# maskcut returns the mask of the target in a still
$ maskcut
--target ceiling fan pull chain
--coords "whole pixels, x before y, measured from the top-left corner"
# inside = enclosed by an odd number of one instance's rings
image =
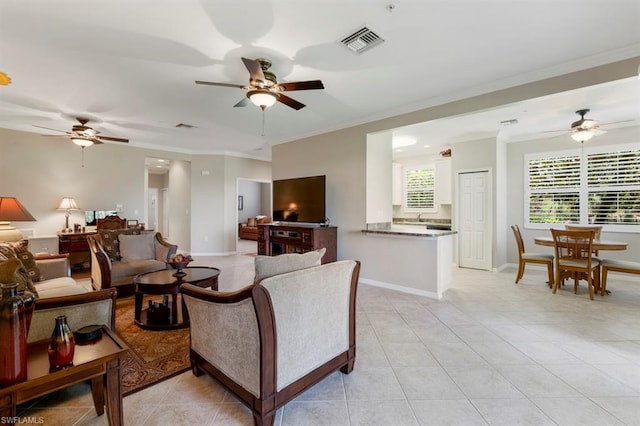
[[[84,167],[84,148],[86,147],[82,146],[81,148],[82,156],[81,154],[82,161],[81,166]]]
[[[265,137],[265,110],[263,107],[262,112],[262,131],[261,136]]]

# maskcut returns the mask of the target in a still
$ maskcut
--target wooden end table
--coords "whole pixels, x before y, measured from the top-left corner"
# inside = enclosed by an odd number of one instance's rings
[[[91,389],[95,408],[98,415],[104,414],[106,403],[107,416],[109,425],[123,425],[121,373],[121,357],[128,352],[129,348],[116,334],[104,325],[102,329],[103,334],[101,338],[95,342],[86,344],[76,344],[73,365],[59,370],[51,371],[48,358],[48,351],[49,339],[28,344],[27,380],[4,388],[0,388],[0,418],[4,419],[16,417],[16,405],[86,380],[91,380]]]
[[[144,329],[157,330],[166,330],[187,327],[189,323],[188,313],[184,304],[182,304],[181,314],[182,318],[178,317],[178,297],[180,284],[188,283],[204,288],[209,287],[213,290],[218,290],[218,277],[221,271],[217,268],[207,267],[184,267],[185,276],[175,277],[176,269],[166,269],[137,275],[134,279],[135,289],[135,305],[134,318],[135,324]],[[167,322],[156,322],[150,321],[147,314],[149,309],[143,309],[143,297],[145,295],[168,295],[172,298],[169,304],[170,315]]]

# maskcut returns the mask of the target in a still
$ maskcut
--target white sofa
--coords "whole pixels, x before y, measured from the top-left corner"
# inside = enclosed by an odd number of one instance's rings
[[[354,369],[356,349],[355,302],[360,263],[352,260],[345,260],[268,277],[237,292],[227,293],[212,291],[185,283],[180,288],[190,316],[191,362],[193,373],[198,376],[206,372],[224,385],[251,409],[256,424],[273,424],[276,410],[339,368],[346,375]]]

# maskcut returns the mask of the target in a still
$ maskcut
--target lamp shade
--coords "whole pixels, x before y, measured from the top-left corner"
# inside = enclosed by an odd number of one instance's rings
[[[76,203],[73,197],[64,197],[61,202],[57,210],[79,210],[79,208]]]
[[[93,145],[94,141],[89,138],[81,136],[73,136],[69,139],[75,144],[82,147],[85,147]]]
[[[9,222],[14,221],[37,221],[26,208],[14,197],[0,197],[0,221],[5,221]]]
[[[0,197],[0,241],[18,241],[23,238],[22,232],[14,227],[10,226],[10,221],[37,221],[24,206],[14,197]]]

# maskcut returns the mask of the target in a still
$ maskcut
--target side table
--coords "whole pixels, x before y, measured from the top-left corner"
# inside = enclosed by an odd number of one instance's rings
[[[91,380],[91,388],[95,408],[98,415],[104,414],[106,403],[107,416],[109,425],[123,425],[121,373],[121,357],[128,352],[129,348],[118,336],[107,327],[103,326],[103,335],[98,341],[84,345],[76,344],[73,365],[59,370],[50,371],[48,356],[49,339],[28,344],[28,351],[27,380],[4,388],[0,388],[0,418],[16,417],[16,405],[86,380]]]

